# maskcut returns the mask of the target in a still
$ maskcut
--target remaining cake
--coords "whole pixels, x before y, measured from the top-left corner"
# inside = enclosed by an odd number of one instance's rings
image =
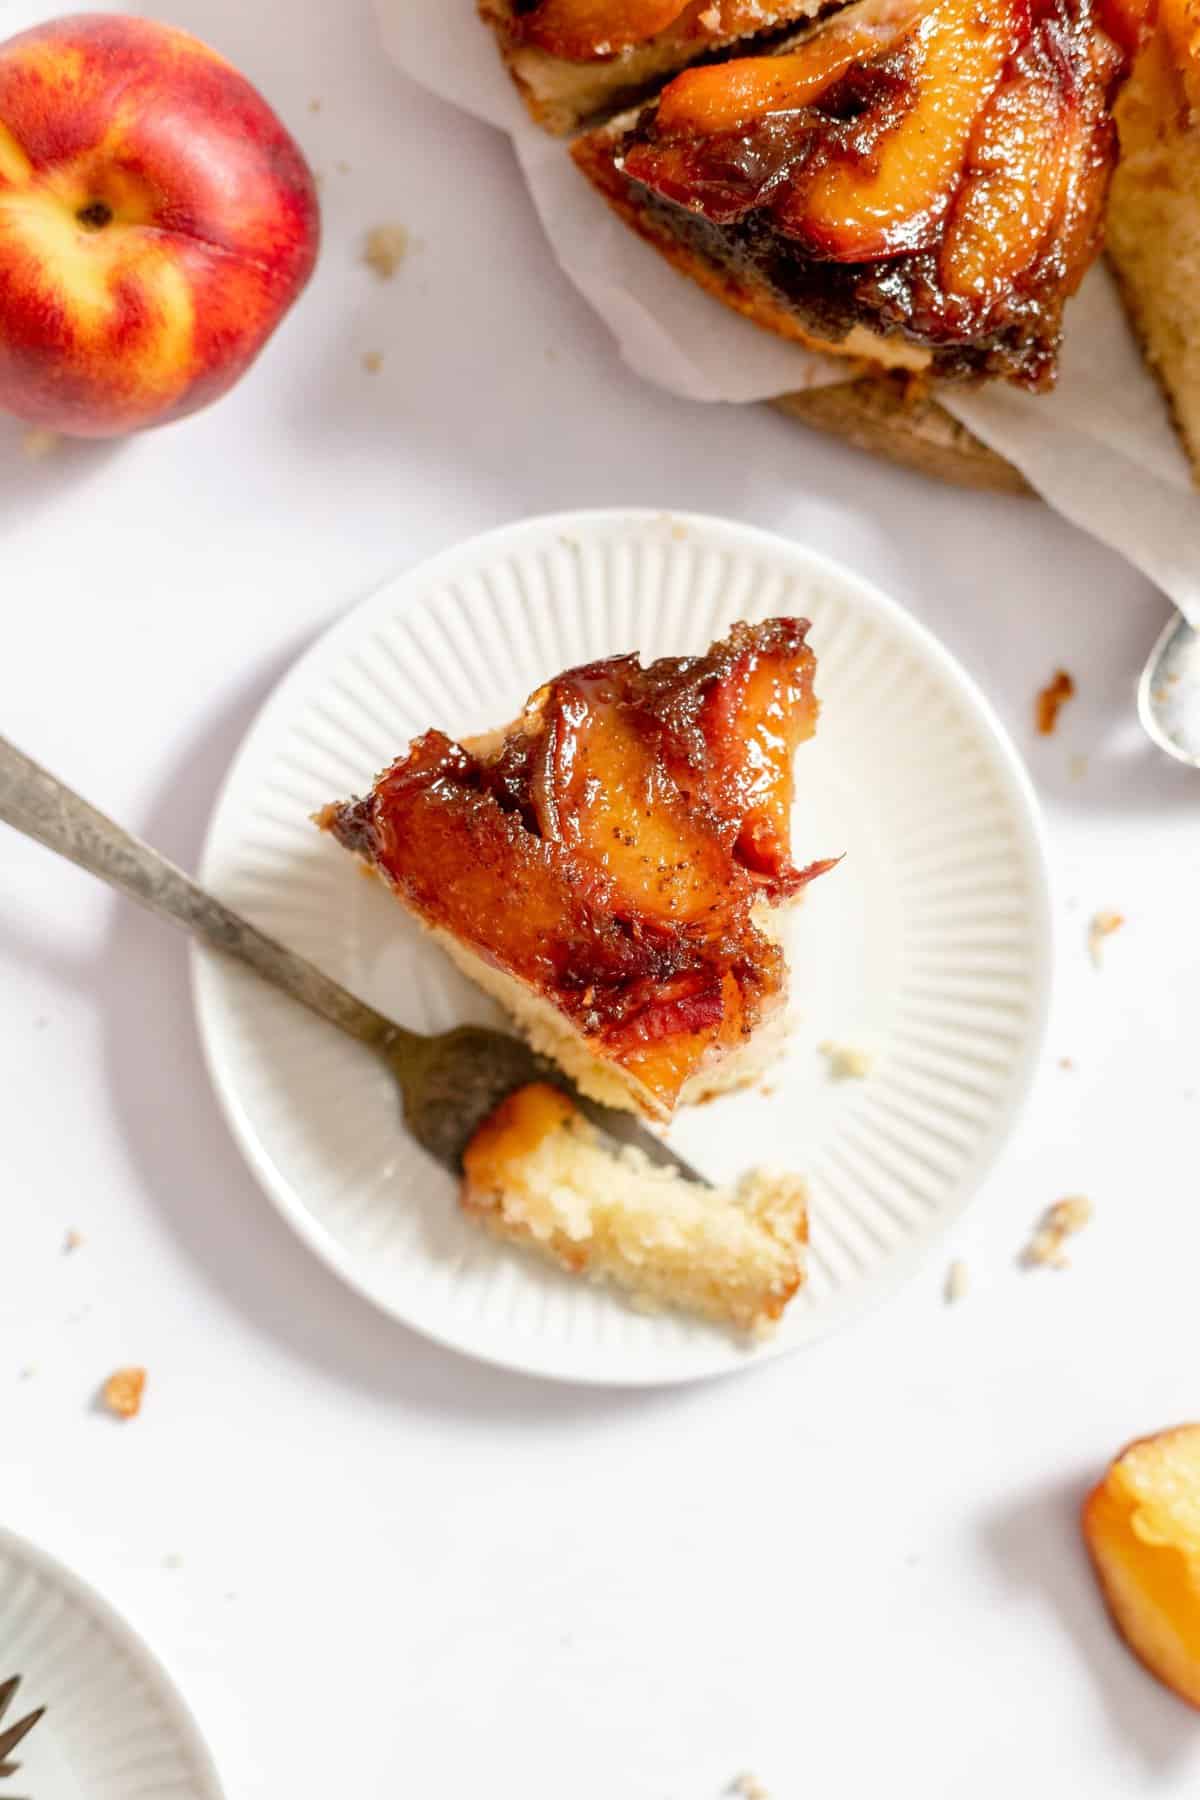
[[[462,968],[509,1009],[536,1049],[554,1057],[585,1093],[664,1120],[677,1104],[753,1078],[778,1047],[787,967],[771,928],[771,912],[832,864],[793,865],[790,852],[793,752],[816,726],[807,621],[784,618],[736,626],[703,656],[664,659],[643,669],[635,656],[622,656],[566,672],[536,692],[513,727],[461,745],[434,729],[417,740],[362,799],[327,808],[318,822],[383,876]]]
[[[1122,155],[1112,186],[1108,215],[1108,248],[1130,316],[1150,364],[1162,381],[1196,476],[1200,481],[1200,14],[1194,0],[1161,0],[1158,29],[1141,55],[1116,110]]]
[[[686,64],[749,40],[756,42],[822,10],[829,0],[479,0],[480,14],[496,32],[505,61],[533,117],[548,130],[562,134],[598,115],[632,103]]]
[[[476,1134],[465,1153],[461,1206],[498,1238],[532,1248],[569,1271],[611,1280],[648,1307],[676,1307],[743,1330],[760,1330],[776,1321],[803,1281],[807,1223],[806,1186],[798,1177],[754,1172],[730,1189],[709,1189],[684,1181],[674,1170],[655,1167],[635,1148],[614,1149],[557,1089],[538,1084],[514,1092]]]
[[[1100,248],[1105,200],[1117,144],[1109,104],[1141,40],[1146,0],[935,0],[858,0],[765,56],[741,57],[680,73],[651,104],[577,140],[572,152],[580,168],[626,220],[685,273],[756,322],[807,345],[941,377],[1001,377],[1037,390],[1052,383],[1064,305]]]

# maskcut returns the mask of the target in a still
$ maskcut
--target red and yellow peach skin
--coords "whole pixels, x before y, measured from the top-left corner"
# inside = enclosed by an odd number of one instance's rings
[[[183,417],[225,393],[253,361],[309,278],[320,238],[314,180],[298,147],[263,98],[232,66],[193,37],[172,27],[114,14],[80,14],[41,25],[0,44],[0,407],[35,425],[78,436],[106,437]]]

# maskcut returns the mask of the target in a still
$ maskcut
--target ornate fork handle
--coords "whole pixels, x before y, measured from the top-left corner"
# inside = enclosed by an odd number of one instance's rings
[[[117,888],[148,909],[180,925],[212,947],[243,962],[316,1013],[373,1048],[388,1051],[415,1034],[407,1033],[312,965],[265,934],[200,887],[163,856],[110,819],[4,739],[0,737],[0,819]]]

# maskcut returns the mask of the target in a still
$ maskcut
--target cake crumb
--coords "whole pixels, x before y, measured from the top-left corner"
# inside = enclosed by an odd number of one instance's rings
[[[367,233],[362,260],[380,279],[391,280],[407,256],[410,246],[410,238],[407,228],[397,223],[383,223],[371,228]]]
[[[164,1557],[164,1567],[171,1570],[178,1570],[183,1566],[184,1560],[183,1556],[177,1552],[172,1552]]]
[[[828,1039],[818,1045],[819,1053],[827,1057],[831,1078],[837,1081],[865,1078],[870,1072],[873,1065],[873,1056],[863,1049],[845,1045],[838,1045]]]
[[[141,1409],[148,1374],[144,1368],[130,1367],[118,1370],[107,1379],[102,1390],[103,1405],[115,1416],[127,1420],[136,1417]]]
[[[62,441],[60,434],[43,427],[33,427],[25,432],[22,441],[22,452],[27,461],[36,463],[45,460],[58,451]]]
[[[965,1298],[969,1290],[969,1274],[966,1263],[960,1259],[951,1262],[947,1271],[944,1290],[944,1297],[947,1304],[954,1304]]]
[[[1076,1066],[1074,1060],[1069,1056],[1061,1056],[1058,1061],[1058,1067],[1065,1071],[1073,1071]]]
[[[71,1254],[81,1247],[84,1241],[81,1233],[70,1227],[65,1233],[62,1248],[64,1256]]]
[[[1088,926],[1087,942],[1089,955],[1094,966],[1098,969],[1102,967],[1102,951],[1105,940],[1121,928],[1125,923],[1124,916],[1116,911],[1106,910],[1094,914]]]
[[[308,104],[308,110],[314,114],[320,113],[322,106],[321,98],[313,97]]]
[[[363,353],[361,360],[363,368],[369,373],[374,374],[380,371],[383,365],[384,353],[379,350],[370,350]]]
[[[1092,1203],[1085,1196],[1070,1196],[1051,1205],[1043,1215],[1033,1236],[1023,1252],[1022,1260],[1026,1267],[1048,1266],[1061,1269],[1070,1266],[1064,1249],[1065,1241],[1088,1225],[1093,1215]]]
[[[1062,706],[1076,694],[1076,687],[1073,679],[1065,670],[1057,669],[1049,683],[1038,692],[1035,703],[1035,719],[1038,732],[1043,735],[1054,734]]]
[[[1088,757],[1081,753],[1073,753],[1068,760],[1068,770],[1071,781],[1080,781],[1084,779],[1088,770]]]
[[[343,159],[338,159],[335,163],[335,169],[339,174],[346,175],[351,172],[351,167],[349,163]]]
[[[680,523],[676,523],[672,525],[671,534],[672,539],[676,541],[686,541],[688,534],[687,527]]]
[[[769,1792],[763,1783],[753,1774],[747,1772],[739,1775],[730,1783],[727,1793],[740,1800],[770,1800]]]

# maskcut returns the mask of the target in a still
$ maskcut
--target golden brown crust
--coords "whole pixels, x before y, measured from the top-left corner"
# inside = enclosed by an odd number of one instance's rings
[[[1165,402],[1170,421],[1190,463],[1194,485],[1200,486],[1200,437],[1194,437],[1188,430],[1184,420],[1183,408],[1153,344],[1144,298],[1137,283],[1123,265],[1114,247],[1110,233],[1105,257],[1113,274],[1126,316],[1141,355],[1154,378]]]
[[[803,424],[836,437],[855,448],[883,458],[926,477],[969,489],[1030,496],[1034,493],[1020,471],[978,439],[937,402],[937,380],[879,371],[848,381],[781,396],[772,404]]]
[[[1159,29],[1143,52],[1115,111],[1122,153],[1110,193],[1107,226],[1108,255],[1135,336],[1164,393],[1178,433],[1191,460],[1194,479],[1200,484],[1200,263],[1200,63],[1187,5],[1176,0],[1163,11]]]

